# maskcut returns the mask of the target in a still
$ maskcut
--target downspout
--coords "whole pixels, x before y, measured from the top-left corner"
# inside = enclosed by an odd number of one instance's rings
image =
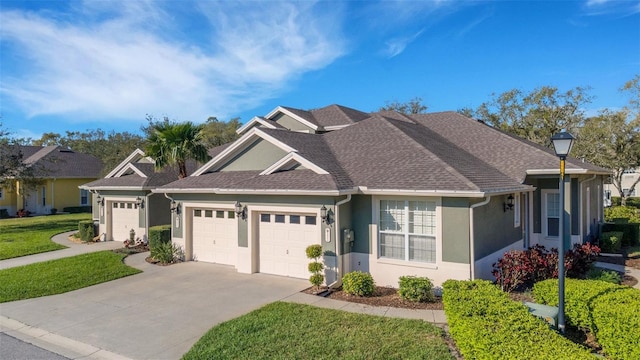
[[[341,274],[343,267],[343,263],[341,251],[341,246],[342,242],[340,240],[341,236],[340,232],[339,219],[339,206],[351,201],[352,195],[348,194],[346,198],[340,201],[335,204],[335,220],[336,252],[336,256],[338,264],[337,278],[333,283],[328,285],[329,288],[339,288],[342,284],[342,278]]]
[[[524,227],[524,247],[526,248],[530,247],[530,211],[529,207],[531,202],[531,199],[533,192],[526,192],[525,195],[525,211],[524,222],[525,220]]]
[[[469,236],[470,242],[470,251],[469,249],[470,257],[470,276],[471,280],[475,280],[475,251],[474,247],[475,243],[474,234],[474,209],[478,207],[483,206],[489,203],[491,199],[491,196],[487,196],[486,199],[481,202],[471,205],[469,209],[470,232]]]
[[[149,218],[150,220],[149,211],[149,199],[152,194],[150,191],[145,197],[145,209],[144,207],[145,213],[145,235],[146,239],[142,239],[148,244],[149,230],[150,225],[149,224]]]
[[[579,211],[580,217],[579,225],[580,223],[580,234],[582,239],[580,241],[582,242],[584,238],[583,229],[583,222],[584,218],[582,208],[583,203],[582,199],[583,195],[583,183],[594,180],[597,176],[596,174],[593,174],[592,177],[579,181],[579,191],[580,207]],[[589,227],[591,224],[590,219],[588,219],[589,223]],[[589,230],[588,228],[587,233],[588,234]]]
[[[53,178],[53,180],[51,184],[51,208],[55,208],[55,184],[56,178]]]

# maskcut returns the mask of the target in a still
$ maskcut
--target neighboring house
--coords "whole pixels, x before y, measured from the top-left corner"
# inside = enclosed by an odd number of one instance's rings
[[[640,168],[636,169],[632,169],[624,171],[622,178],[622,191],[626,194],[631,197],[636,197],[640,196],[638,189],[638,184],[632,191],[631,187],[640,177]],[[620,197],[621,195],[617,188],[612,184],[605,184],[605,196],[609,195],[609,199],[612,197]]]
[[[136,238],[147,240],[149,226],[170,224],[170,202],[163,194],[153,194],[151,190],[178,179],[178,171],[172,167],[167,167],[161,171],[155,171],[155,161],[138,148],[103,178],[80,186],[85,191],[89,191],[94,194],[94,205],[93,218],[99,225],[99,234],[103,240],[123,241],[129,239],[131,230],[134,230]],[[188,162],[188,173],[192,173],[196,167],[195,163]]]
[[[33,174],[37,184],[27,186],[24,182],[16,181],[11,188],[0,188],[0,209],[6,209],[11,216],[15,216],[18,210],[24,209],[33,214],[50,214],[53,208],[60,212],[67,207],[91,206],[91,200],[87,191],[78,189],[79,185],[99,178],[103,166],[101,160],[91,155],[76,152],[60,146],[21,146],[20,149],[25,163],[33,168]]]
[[[448,279],[491,278],[491,265],[506,251],[538,244],[558,248],[559,202],[559,160],[551,150],[502,132],[454,112],[408,115],[391,112],[369,114],[341,106],[331,106],[310,111],[279,107],[266,116],[254,118],[237,131],[242,136],[231,144],[215,149],[216,156],[190,176],[152,190],[172,198],[172,240],[184,248],[186,259],[232,265],[241,273],[265,273],[302,278],[309,278],[305,248],[311,244],[323,244],[327,284],[340,280],[340,274],[360,270],[371,273],[378,285],[397,286],[399,275],[428,276],[437,285]],[[603,180],[608,174],[607,170],[569,157],[566,166],[566,202],[569,214],[566,231],[573,244],[593,239],[595,226],[603,217]]]

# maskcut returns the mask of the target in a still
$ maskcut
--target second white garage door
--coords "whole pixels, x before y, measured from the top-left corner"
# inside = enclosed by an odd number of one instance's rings
[[[193,226],[192,237],[193,245],[192,247],[194,260],[222,264],[235,265],[236,261],[237,235],[237,224],[234,211],[215,209],[193,209]]]
[[[306,257],[306,249],[309,245],[320,244],[320,227],[315,214],[294,214],[272,213],[260,213],[259,218],[259,260],[260,272],[264,273],[309,279],[308,264],[311,260]]]
[[[111,209],[111,232],[112,240],[117,241],[124,241],[129,239],[131,229],[135,229],[137,238],[142,238],[142,234],[140,234],[138,225],[139,219],[139,210],[134,202],[112,202]]]

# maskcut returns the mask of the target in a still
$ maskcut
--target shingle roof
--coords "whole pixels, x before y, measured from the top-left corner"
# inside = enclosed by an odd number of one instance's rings
[[[529,169],[556,169],[559,161],[552,151],[513,136],[504,133],[454,112],[448,112],[414,115],[406,115],[393,112],[381,112],[367,115],[367,119],[360,119],[346,128],[322,134],[309,134],[283,130],[262,128],[260,130],[295,149],[298,154],[329,173],[329,175],[320,175],[311,170],[292,170],[263,175],[256,171],[221,172],[189,177],[163,186],[164,189],[233,189],[245,191],[262,190],[352,190],[356,187],[372,190],[435,191],[465,193],[493,193],[529,190],[529,185],[522,185]],[[598,172],[607,171],[594,165],[570,159],[566,167]],[[346,111],[340,107],[333,105],[322,110],[327,119],[341,111]],[[362,117],[364,113],[354,115]]]
[[[22,153],[24,163],[30,166],[34,169],[34,173],[37,177],[50,178],[96,178],[100,176],[103,165],[101,160],[91,155],[76,152],[60,146],[48,146],[44,147],[36,146],[21,146],[20,150]]]
[[[370,114],[354,109],[339,105],[334,104],[325,107],[311,110],[308,111],[289,107],[281,107],[308,121],[309,122],[322,128],[337,126],[351,125],[370,117]]]

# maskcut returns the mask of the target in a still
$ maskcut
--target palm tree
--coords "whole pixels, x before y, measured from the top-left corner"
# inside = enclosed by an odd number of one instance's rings
[[[152,123],[145,152],[147,155],[155,159],[155,167],[158,171],[168,165],[176,165],[179,173],[179,179],[187,177],[186,162],[191,159],[204,163],[210,159],[204,142],[202,125],[196,125],[191,122],[175,123],[165,122]]]

